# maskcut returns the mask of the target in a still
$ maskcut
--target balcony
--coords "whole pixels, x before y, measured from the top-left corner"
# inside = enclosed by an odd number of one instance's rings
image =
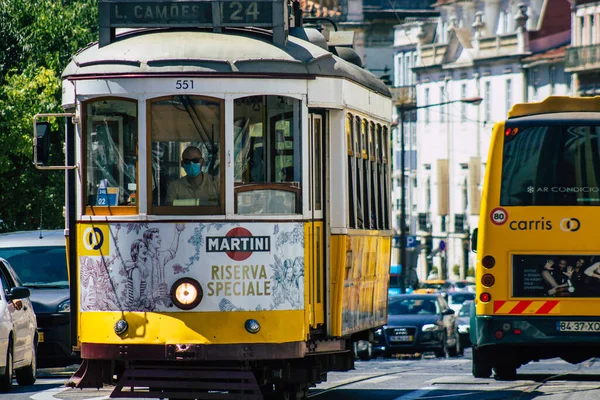
[[[399,106],[411,108],[416,106],[416,86],[412,85],[408,86],[391,87],[392,97],[394,105]]]
[[[573,47],[567,49],[565,63],[565,72],[580,72],[584,71],[589,72],[596,70],[600,70],[600,44],[598,44],[585,46]]]

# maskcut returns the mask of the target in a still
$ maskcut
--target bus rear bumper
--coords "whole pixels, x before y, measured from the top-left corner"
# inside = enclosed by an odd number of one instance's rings
[[[529,361],[558,357],[568,362],[577,363],[593,357],[600,357],[600,349],[597,345],[600,341],[600,317],[556,317],[537,317],[509,315],[511,316],[481,316],[471,317],[471,325],[470,329],[471,341],[476,348],[484,350],[498,356],[511,354],[520,359],[520,364],[524,364]],[[573,329],[577,328],[582,330],[576,331],[564,331],[568,328]],[[565,322],[577,322],[578,324],[565,325]],[[589,328],[593,331],[583,331]]]

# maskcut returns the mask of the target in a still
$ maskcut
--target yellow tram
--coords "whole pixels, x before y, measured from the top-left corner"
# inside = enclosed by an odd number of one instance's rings
[[[389,131],[392,111],[390,91],[379,79],[360,66],[345,33],[304,27],[297,3],[266,1],[239,2],[99,0],[100,40],[75,54],[63,74],[63,105],[66,117],[66,166],[44,165],[51,115],[36,115],[34,160],[38,168],[65,168],[67,177],[67,223],[74,345],[81,353],[83,363],[71,383],[80,388],[116,384],[111,397],[198,398],[305,398],[308,387],[326,379],[328,371],[353,369],[352,341],[386,323],[391,244]]]

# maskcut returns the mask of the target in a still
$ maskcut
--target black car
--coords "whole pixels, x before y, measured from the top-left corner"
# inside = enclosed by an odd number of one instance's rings
[[[473,302],[472,300],[466,300],[463,304],[458,314],[458,329],[460,337],[461,346],[463,349],[471,346],[470,335],[469,337],[470,329],[470,309]]]
[[[432,294],[409,294],[394,296],[389,299],[388,314],[388,323],[380,330],[374,331],[378,342],[373,348],[382,349],[387,357],[397,353],[408,354],[432,352],[441,357],[455,356],[463,352],[459,338],[457,319],[454,311],[450,308],[442,295],[438,293]]]
[[[70,297],[66,259],[66,242],[63,230],[42,230],[17,232],[0,235],[0,256],[6,259],[13,267],[25,286],[30,289],[30,297],[37,321],[39,340],[37,354],[37,363],[39,367],[61,367],[80,362],[80,358],[72,352],[70,334]]]

